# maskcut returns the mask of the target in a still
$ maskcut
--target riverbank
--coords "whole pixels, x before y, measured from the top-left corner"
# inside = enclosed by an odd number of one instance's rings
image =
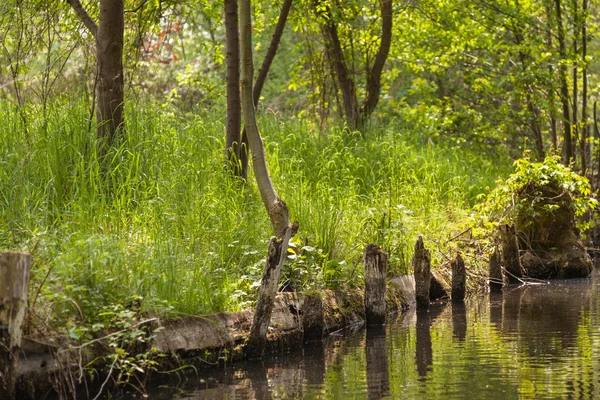
[[[253,310],[237,312],[163,319],[149,317],[144,319],[145,332],[150,333],[150,340],[144,341],[132,356],[136,358],[150,352],[156,355],[159,365],[152,369],[163,371],[189,367],[214,367],[247,359],[244,348],[252,324]],[[321,293],[300,294],[292,292],[283,292],[278,295],[271,320],[265,354],[285,353],[301,347],[308,342],[319,341],[331,333],[365,323],[364,294],[359,289],[337,290],[326,290]],[[112,371],[109,358],[113,350],[108,346],[108,339],[115,332],[77,348],[61,349],[47,343],[26,340],[23,345],[17,381],[17,399],[36,399],[53,392],[65,394],[71,391],[81,392],[92,387],[99,387]],[[387,312],[391,314],[407,310],[414,301],[414,278],[410,275],[389,278],[386,292]],[[89,373],[91,365],[98,372],[86,377],[83,369]],[[152,370],[137,374],[145,380],[144,374],[153,375]]]

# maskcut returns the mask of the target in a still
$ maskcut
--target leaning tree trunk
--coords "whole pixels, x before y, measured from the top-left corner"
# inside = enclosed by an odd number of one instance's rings
[[[269,242],[269,251],[258,295],[258,300],[248,343],[248,353],[252,356],[259,355],[264,349],[266,342],[266,335],[276,294],[282,266],[286,258],[289,241],[293,232],[289,222],[288,210],[286,204],[280,199],[275,190],[268,171],[262,139],[259,133],[256,120],[252,89],[253,68],[252,49],[251,0],[240,0],[239,6],[240,22],[241,63],[241,85],[242,109],[244,117],[244,123],[252,156],[253,167],[261,197],[269,215],[276,237]]]

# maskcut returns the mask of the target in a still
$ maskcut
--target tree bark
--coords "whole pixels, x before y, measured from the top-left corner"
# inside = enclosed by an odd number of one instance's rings
[[[124,20],[124,0],[100,0],[99,24],[97,38],[97,69],[98,73],[97,92],[98,105],[97,116],[98,129],[97,137],[102,140],[100,151],[101,156],[105,153],[106,147],[112,144],[118,130],[122,127],[123,119],[124,95],[124,82],[122,58],[123,54]]]
[[[31,262],[31,256],[27,254],[7,252],[0,254],[0,398],[10,400],[15,399],[15,387],[18,362],[18,355],[21,347],[22,327],[26,311]]]
[[[572,143],[571,122],[569,110],[569,98],[567,78],[567,68],[564,62],[566,58],[565,33],[563,25],[562,17],[561,0],[554,0],[558,34],[560,62],[559,67],[560,94],[563,111],[563,135],[564,139],[563,162],[567,165],[571,162],[573,154],[572,149]]]
[[[235,176],[241,176],[241,166],[240,161],[242,148],[241,143],[241,106],[240,83],[240,59],[239,36],[238,9],[237,0],[224,0],[225,22],[226,71],[226,93],[227,99],[226,116],[226,156],[232,172]]]
[[[423,240],[420,234],[415,245],[414,255],[412,261],[415,283],[415,295],[418,308],[428,308],[430,301],[430,287],[431,283],[430,264],[430,253],[424,246]]]
[[[290,226],[287,206],[278,196],[272,183],[267,166],[262,139],[258,130],[255,113],[252,90],[253,67],[252,48],[251,0],[239,0],[241,59],[241,94],[243,115],[252,157],[254,171],[261,197],[269,215],[276,237],[270,240],[269,251],[258,296],[258,300],[250,335],[247,349],[250,355],[257,355],[263,352],[266,342],[266,335],[274,302],[282,266],[287,256],[287,250],[292,231],[297,229],[297,224]]]
[[[387,254],[378,246],[374,244],[369,244],[363,252],[365,289],[364,296],[364,301],[367,325],[381,325],[385,323],[386,317],[386,282]]]
[[[375,109],[379,100],[381,89],[381,78],[384,66],[388,56],[391,44],[393,19],[392,6],[392,0],[381,0],[382,32],[380,45],[374,61],[373,66],[367,73],[367,84],[366,88],[367,94],[360,113],[360,126],[362,129]]]

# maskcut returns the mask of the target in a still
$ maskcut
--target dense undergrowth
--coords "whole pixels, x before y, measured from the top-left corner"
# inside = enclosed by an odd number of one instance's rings
[[[186,112],[149,104],[131,105],[127,112],[127,134],[101,163],[95,156],[94,127],[88,124],[89,108],[84,100],[63,98],[52,105],[45,114],[32,106],[27,111],[27,129],[17,109],[7,102],[1,103],[0,164],[0,249],[26,250],[34,253],[30,305],[44,320],[76,325],[79,320],[93,323],[102,307],[140,301],[143,309],[172,314],[195,314],[242,309],[251,305],[262,269],[264,253],[271,230],[252,175],[246,185],[228,176],[224,164],[224,113],[220,110]],[[323,132],[312,120],[263,112],[259,121],[274,182],[289,207],[292,219],[300,222],[300,233],[294,240],[297,250],[284,270],[285,286],[299,291],[361,284],[361,252],[368,242],[380,243],[390,254],[391,273],[407,272],[416,235],[422,233],[433,249],[434,264],[439,262],[449,238],[467,226],[470,209],[479,193],[487,192],[497,178],[508,174],[511,161],[491,152],[436,144],[396,120],[374,123],[362,137],[334,127]]]

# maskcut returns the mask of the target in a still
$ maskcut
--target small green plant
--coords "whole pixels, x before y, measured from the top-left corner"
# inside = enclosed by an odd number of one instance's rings
[[[576,226],[582,233],[590,228],[588,213],[596,210],[598,203],[591,193],[591,188],[587,178],[579,175],[561,163],[559,156],[549,156],[542,162],[532,162],[528,155],[514,162],[515,172],[504,181],[500,180],[494,190],[485,197],[484,201],[475,207],[478,233],[487,234],[499,225],[505,223],[518,223],[522,226],[554,218],[555,214],[564,206],[572,211]]]

